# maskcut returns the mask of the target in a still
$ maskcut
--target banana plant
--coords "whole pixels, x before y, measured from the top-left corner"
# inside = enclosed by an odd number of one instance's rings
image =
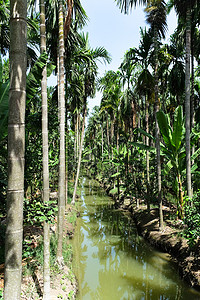
[[[157,112],[157,118],[159,127],[165,144],[161,146],[162,153],[168,161],[165,167],[164,171],[166,174],[170,172],[170,170],[174,169],[176,176],[176,181],[178,189],[178,203],[177,208],[178,212],[178,216],[181,220],[183,217],[183,197],[182,178],[183,172],[185,168],[185,155],[184,138],[184,134],[185,130],[184,123],[182,106],[180,106],[175,110],[173,127],[171,127],[170,122],[169,116],[167,115],[161,110]]]

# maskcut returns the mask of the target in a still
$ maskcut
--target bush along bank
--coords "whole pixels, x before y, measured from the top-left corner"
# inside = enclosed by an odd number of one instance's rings
[[[63,233],[63,254],[64,264],[61,269],[56,262],[56,249],[57,245],[56,236],[57,220],[50,226],[51,236],[50,250],[51,252],[50,263],[51,267],[51,290],[50,294],[52,299],[75,299],[77,290],[77,285],[75,277],[73,273],[72,266],[72,247],[69,241],[69,239],[73,237],[75,227],[76,217],[77,212],[76,212],[75,208],[68,205],[65,211],[65,217]],[[36,246],[33,257],[30,262],[24,264],[24,273],[22,285],[22,299],[42,299],[43,280],[42,277],[43,253],[41,238],[41,232],[36,231],[34,237],[35,240],[38,240],[38,244]],[[27,232],[26,235],[28,239],[33,238]]]

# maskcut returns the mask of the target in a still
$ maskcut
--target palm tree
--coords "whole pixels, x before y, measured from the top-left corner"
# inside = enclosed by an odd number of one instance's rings
[[[47,40],[48,44],[47,48],[51,58],[57,64],[58,90],[58,99],[60,130],[60,141],[59,176],[59,184],[58,215],[58,236],[57,259],[58,264],[63,264],[62,250],[63,230],[63,225],[65,208],[66,198],[66,168],[65,127],[66,122],[65,119],[66,116],[65,111],[65,83],[64,68],[65,70],[64,61],[64,56],[65,44],[67,45],[68,41],[72,41],[73,44],[76,39],[76,34],[72,31],[71,33],[72,16],[72,12],[74,9],[75,22],[76,26],[75,31],[77,31],[78,26],[83,26],[87,18],[84,10],[81,5],[80,0],[69,0],[64,5],[62,0],[46,0],[47,14],[46,13],[47,24],[48,38]],[[63,11],[66,6],[67,3],[67,14],[64,26],[64,15]],[[57,42],[59,38],[59,46],[57,50]]]
[[[147,14],[147,18],[146,19],[147,21],[150,25],[154,35],[154,50],[155,54],[154,55],[155,59],[154,64],[154,74],[155,86],[154,90],[155,94],[155,115],[159,110],[160,106],[158,95],[158,43],[158,39],[165,36],[166,26],[167,28],[166,17],[166,6],[164,0],[149,0],[147,6],[145,10]],[[162,229],[163,227],[163,215],[162,211],[161,178],[161,170],[160,151],[160,147],[159,128],[157,120],[156,115],[155,116],[156,123],[155,132],[156,143],[157,163],[157,174],[158,190],[159,212],[159,228]]]
[[[145,5],[150,0],[116,0],[114,1],[118,3],[117,4],[123,13],[128,14],[129,10],[130,10],[138,4],[141,5]]]
[[[10,3],[10,83],[9,106],[8,144],[8,180],[7,203],[7,218],[5,244],[5,264],[4,299],[9,300],[20,300],[21,290],[22,253],[23,215],[24,185],[24,161],[25,139],[25,114],[26,92],[26,67],[27,61],[26,57],[27,47],[27,42],[26,38],[27,26],[26,18],[27,14],[27,2],[23,0],[11,0]]]
[[[41,84],[42,108],[42,138],[43,160],[43,201],[48,204],[49,200],[49,164],[48,141],[48,114],[47,91],[47,70],[46,66],[43,70]],[[50,236],[49,223],[44,220],[44,227],[43,232],[44,230],[43,238],[44,242],[43,251],[44,262],[43,267],[43,282],[44,286],[43,291],[43,299],[48,300],[50,297]],[[40,0],[40,40],[41,38],[40,51],[41,53],[46,52],[46,37],[45,14],[45,5],[44,0]]]
[[[83,114],[82,126],[81,137],[79,152],[78,163],[75,183],[73,195],[72,204],[75,204],[75,199],[78,183],[80,168],[82,152],[84,134],[85,124],[85,120],[87,112],[87,98],[90,97],[94,97],[96,89],[96,82],[95,82],[97,74],[97,66],[96,61],[101,59],[105,62],[110,62],[110,57],[108,53],[105,49],[104,47],[97,47],[95,50],[91,49],[89,45],[88,34],[85,35],[87,36],[82,35],[82,46],[85,51],[88,52],[88,60],[83,63],[83,64],[79,66],[79,74],[82,78],[83,92],[82,96]]]
[[[185,20],[186,24],[186,42],[185,65],[185,118],[186,140],[186,165],[187,185],[187,189],[188,197],[191,198],[192,196],[191,168],[190,139],[190,67],[191,45],[191,22],[192,24],[191,15],[191,10],[198,4],[198,0],[170,0],[171,4],[173,4],[178,15]]]
[[[58,228],[57,232],[58,234],[57,257],[57,261],[59,265],[63,265],[62,247],[63,241],[63,229],[65,209],[65,204],[66,190],[65,192],[66,185],[65,178],[66,180],[65,167],[65,98],[64,79],[65,81],[64,74],[64,38],[63,15],[63,4],[62,0],[59,0],[59,57],[59,67],[58,65],[59,71],[58,94],[59,112],[60,144],[59,167],[59,186],[58,209]]]
[[[144,96],[145,100],[145,118],[146,132],[149,133],[149,103],[152,99],[154,95],[154,91],[153,89],[154,83],[154,79],[148,68],[151,62],[152,54],[153,39],[152,32],[151,30],[147,31],[145,27],[144,31],[141,27],[140,32],[141,38],[140,42],[139,47],[136,53],[137,54],[137,58],[143,68],[141,73],[139,75],[136,86],[136,90],[138,91],[139,95]],[[149,152],[147,149],[146,154],[146,165],[147,187],[147,209],[150,210],[149,193],[150,180],[149,167]],[[146,145],[149,146],[149,138],[150,137],[146,136]]]

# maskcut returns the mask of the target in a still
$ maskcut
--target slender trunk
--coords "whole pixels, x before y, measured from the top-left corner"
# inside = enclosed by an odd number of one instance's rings
[[[114,143],[113,143],[114,129],[114,120],[111,120],[111,158],[113,162],[113,147]]]
[[[25,0],[11,0],[10,3],[10,81],[9,104],[8,135],[8,179],[7,202],[7,214],[5,240],[5,267],[4,290],[4,300],[20,300],[21,289],[22,255],[23,218],[24,183],[24,163],[25,141],[25,116],[26,94],[26,66],[27,60],[26,56],[27,42],[26,38],[27,26],[27,22],[26,18],[27,14],[27,4]]]
[[[146,164],[147,180],[147,210],[150,211],[150,207],[149,190],[150,181],[149,166],[149,152],[147,149],[146,154]],[[145,108],[146,112],[145,116],[146,120],[146,132],[149,133],[149,113],[148,108],[149,110],[149,104],[146,96],[145,99],[145,106],[146,106]],[[146,138],[146,145],[149,146],[149,139],[147,135]]]
[[[79,156],[80,141],[80,133],[81,123],[81,119],[79,109],[78,112],[78,116],[77,114],[78,120],[77,126],[78,124],[77,129],[77,161]]]
[[[110,162],[110,145],[109,132],[109,128],[108,115],[107,116],[106,120],[107,132],[107,137],[108,151],[108,156]]]
[[[191,77],[192,81],[191,92],[191,130],[193,129],[195,124],[194,111],[194,60],[193,47],[192,45],[191,52]],[[192,148],[191,155],[193,155],[195,151],[195,145],[193,145]],[[192,160],[191,162],[192,166],[194,164],[194,160]]]
[[[66,194],[65,189],[66,188],[65,181],[66,176],[65,167],[65,106],[64,83],[64,47],[63,24],[63,7],[62,2],[63,1],[59,0],[59,72],[60,76],[59,85],[59,93],[60,101],[59,99],[60,107],[60,146],[59,169],[59,187],[58,210],[58,236],[57,257],[57,261],[59,264],[63,264],[62,250],[63,238],[63,228],[65,209],[65,198]]]
[[[58,49],[57,58],[57,83],[58,89],[57,87],[58,102],[58,120],[60,123],[60,97],[59,93],[60,87],[60,75],[59,68],[60,62],[59,55],[59,51]]]
[[[157,29],[155,29],[154,32],[154,37],[155,57],[155,67],[154,71],[155,81],[155,119],[156,123],[155,128],[156,150],[157,166],[157,177],[158,193],[159,213],[159,227],[161,231],[163,227],[163,217],[162,204],[161,185],[161,169],[160,150],[160,145],[159,128],[156,116],[156,114],[159,110],[160,106],[159,104],[158,93],[158,44]]]
[[[48,204],[49,200],[49,180],[48,149],[48,115],[47,92],[47,70],[45,66],[42,75],[41,87],[42,105],[42,136],[43,158],[43,202]],[[43,228],[43,241],[44,245],[43,252],[44,261],[43,268],[43,280],[44,284],[43,295],[43,300],[48,300],[50,297],[50,238],[49,223],[44,221]],[[41,54],[46,51],[46,38],[45,15],[45,5],[44,0],[40,0],[40,43],[41,41],[40,49]]]
[[[67,206],[68,198],[68,141],[66,138],[66,154],[65,169],[66,174],[65,179],[66,186],[65,193],[66,191],[65,202],[65,207]],[[68,133],[66,129],[66,134]]]
[[[101,138],[102,142],[101,140],[101,145],[102,159],[102,163],[103,161],[103,154],[104,146],[103,133],[103,129],[104,131],[103,126],[103,120],[102,122],[101,134]]]
[[[178,178],[179,192],[179,197],[178,210],[178,214],[180,219],[183,219],[183,213],[184,215],[183,206],[183,196],[182,183],[180,174],[178,174]]]
[[[77,149],[76,151],[77,147],[77,114],[76,116],[74,115],[73,119],[74,117],[74,125],[75,129],[74,136],[74,160],[76,163],[76,155]]]
[[[186,169],[187,185],[187,189],[188,197],[190,198],[192,197],[191,176],[191,158],[190,151],[190,62],[191,42],[191,14],[190,7],[187,8],[186,23],[186,61],[185,82],[185,118],[186,138]]]
[[[87,105],[85,102],[84,107],[84,111],[83,115],[82,126],[81,139],[79,151],[78,163],[76,177],[74,190],[73,194],[73,198],[71,203],[74,205],[75,203],[76,194],[78,183],[79,176],[80,170],[81,161],[82,151],[84,137],[85,121],[87,110]]]
[[[116,141],[116,145],[118,153],[119,153],[119,131],[118,127],[119,129],[118,122],[118,114],[117,117],[117,128]],[[118,202],[120,198],[120,188],[119,179],[120,179],[118,174],[117,179],[117,183],[118,197]],[[117,166],[117,174],[119,171],[119,166]]]

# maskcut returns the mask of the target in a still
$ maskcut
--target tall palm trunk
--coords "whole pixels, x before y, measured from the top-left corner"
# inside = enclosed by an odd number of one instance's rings
[[[49,203],[49,179],[48,148],[48,115],[47,92],[47,70],[45,66],[42,75],[41,87],[42,103],[42,135],[43,157],[43,199],[44,203]],[[43,300],[48,300],[50,297],[50,236],[49,223],[45,221],[43,225],[44,237],[44,242],[43,254],[44,258],[43,271],[43,279],[44,283],[43,296]],[[40,41],[41,39],[40,52],[42,53],[46,51],[46,38],[45,15],[45,5],[44,0],[40,0]]]
[[[185,118],[186,138],[186,165],[187,185],[187,189],[188,197],[191,198],[192,196],[191,175],[191,169],[190,140],[190,63],[191,43],[191,13],[190,6],[188,6],[186,16],[186,61],[185,82]]]
[[[27,60],[26,56],[27,46],[26,34],[27,30],[27,22],[26,18],[27,14],[27,1],[23,0],[11,0],[10,3],[10,80],[9,107],[8,134],[8,179],[7,202],[7,214],[5,242],[5,269],[4,292],[4,300],[19,300],[21,292],[22,251],[23,221],[24,178],[24,162],[25,140],[25,115],[26,93],[26,66]]]
[[[101,133],[101,147],[102,157],[102,161],[103,163],[103,159],[104,145],[104,138],[103,140],[104,134],[103,122],[103,118],[102,120],[102,124]]]
[[[147,210],[150,211],[150,204],[149,193],[150,179],[149,162],[149,152],[147,149],[146,154],[146,165],[147,181]],[[145,111],[146,128],[146,132],[149,133],[149,104],[147,98],[147,96],[145,96],[145,109],[146,113]],[[149,146],[149,138],[150,137],[146,136],[146,145]]]
[[[59,0],[59,76],[60,74],[59,81],[59,87],[60,119],[60,145],[59,168],[59,187],[58,210],[58,235],[57,258],[57,262],[62,265],[63,263],[62,249],[63,241],[63,228],[65,209],[65,198],[66,194],[65,189],[66,188],[65,181],[66,176],[65,171],[65,104],[64,81],[64,42],[63,19],[63,5],[62,0]]]
[[[82,151],[84,136],[85,124],[85,120],[87,112],[87,107],[86,98],[85,101],[83,111],[82,129],[81,134],[81,140],[79,148],[79,152],[78,163],[76,177],[74,189],[72,202],[71,202],[74,206],[75,202],[76,194],[78,183],[79,175],[80,171],[81,159],[82,155]]]
[[[107,138],[108,152],[109,164],[110,162],[110,144],[109,131],[109,127],[108,114],[106,114],[106,124]]]
[[[158,35],[156,27],[154,30],[154,37],[155,57],[155,67],[154,71],[155,81],[155,119],[156,123],[155,128],[156,150],[157,168],[157,177],[158,193],[159,213],[159,228],[162,229],[163,227],[163,214],[162,207],[161,182],[161,169],[160,150],[160,142],[158,120],[157,122],[156,114],[159,110],[160,106],[159,104],[158,93]]]

